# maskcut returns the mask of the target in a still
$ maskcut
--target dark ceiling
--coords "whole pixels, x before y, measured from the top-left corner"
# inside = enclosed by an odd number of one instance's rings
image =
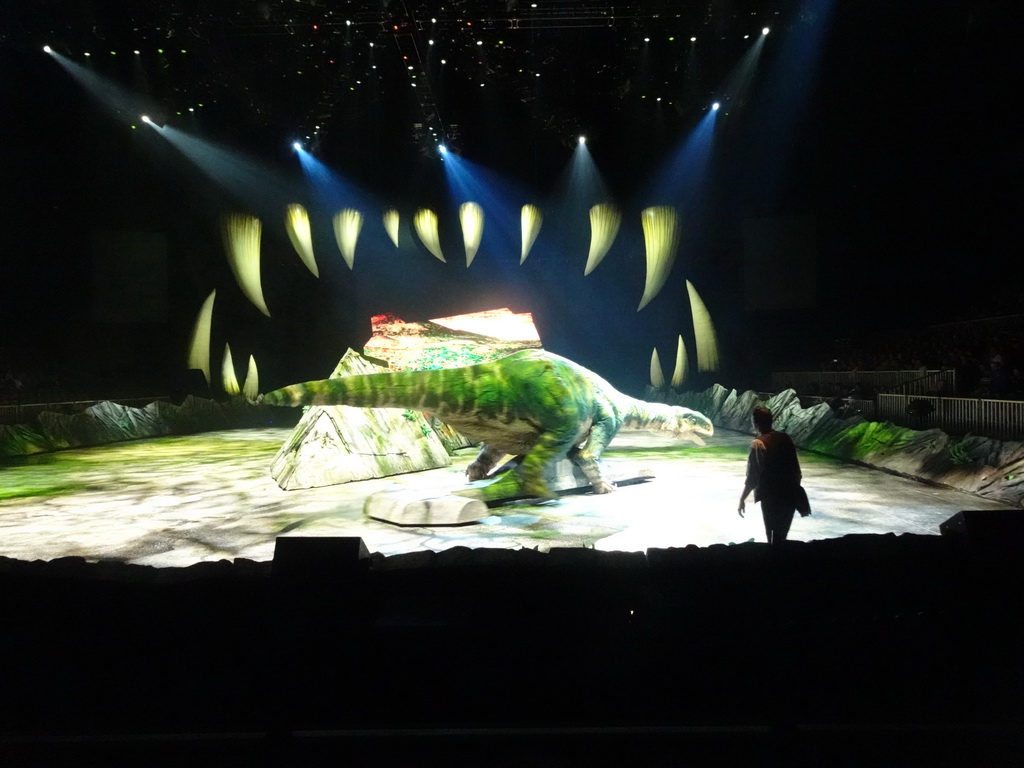
[[[386,146],[400,151],[411,144],[424,153],[442,139],[470,152],[525,141],[569,147],[580,132],[619,138],[618,123],[645,117],[665,134],[654,139],[667,142],[694,124],[762,27],[788,23],[783,0],[634,0],[630,2],[517,1],[287,0],[165,0],[158,2],[38,0],[7,8],[2,41],[28,47],[50,44],[55,50],[152,98],[160,120],[191,127],[195,108],[204,134],[260,148],[301,138],[327,159]],[[373,144],[365,135],[368,128],[378,133]]]

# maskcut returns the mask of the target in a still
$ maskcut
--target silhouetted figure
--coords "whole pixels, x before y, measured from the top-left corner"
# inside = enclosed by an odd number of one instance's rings
[[[772,430],[773,416],[770,410],[763,406],[757,406],[753,412],[753,423],[760,436],[752,442],[747,463],[746,481],[740,498],[738,511],[740,516],[744,516],[746,500],[750,492],[754,490],[754,501],[760,503],[765,526],[767,540],[770,545],[779,546],[786,540],[797,505],[800,492],[801,472],[795,446],[787,433]]]

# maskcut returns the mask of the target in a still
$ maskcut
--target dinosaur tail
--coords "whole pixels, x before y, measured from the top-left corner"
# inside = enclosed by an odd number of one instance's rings
[[[271,405],[297,406],[306,405],[346,405],[358,407],[386,407],[422,410],[440,415],[454,406],[473,401],[465,396],[467,376],[463,369],[439,369],[346,376],[292,385],[267,393],[262,401]]]

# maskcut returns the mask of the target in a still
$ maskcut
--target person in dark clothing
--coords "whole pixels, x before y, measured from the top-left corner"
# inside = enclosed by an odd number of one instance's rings
[[[800,485],[802,477],[796,450],[791,438],[786,433],[772,430],[773,416],[770,410],[763,406],[757,406],[753,412],[753,423],[760,435],[752,442],[748,458],[745,484],[740,498],[738,511],[740,516],[744,517],[746,499],[753,489],[755,502],[760,502],[768,543],[773,546],[780,546],[786,539],[791,525],[793,513],[797,508],[802,492]]]

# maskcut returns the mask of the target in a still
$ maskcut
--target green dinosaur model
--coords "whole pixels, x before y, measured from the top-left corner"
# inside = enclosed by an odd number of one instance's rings
[[[493,361],[463,367],[348,376],[296,384],[267,393],[262,401],[272,405],[340,405],[413,409],[429,412],[467,437],[483,443],[480,453],[465,471],[470,482],[485,478],[505,455],[522,456],[519,475],[511,471],[486,489],[486,500],[519,495],[555,498],[544,479],[545,466],[565,454],[579,466],[597,494],[611,492],[615,487],[602,476],[598,459],[619,430],[646,430],[703,444],[702,436],[713,435],[713,424],[703,414],[683,407],[644,402],[618,392],[602,378],[572,361],[540,349],[523,350]]]

